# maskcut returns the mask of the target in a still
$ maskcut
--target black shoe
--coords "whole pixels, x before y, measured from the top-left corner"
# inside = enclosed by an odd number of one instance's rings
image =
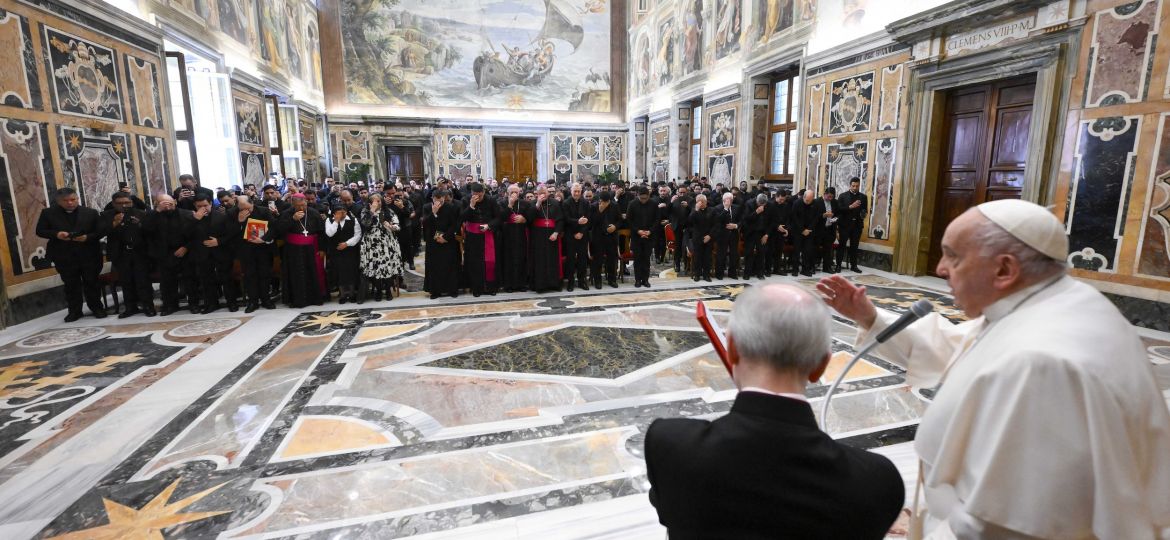
[[[71,312],[64,318],[64,322],[68,323],[76,321],[82,318],[82,314],[79,312]]]
[[[574,291],[574,283],[571,281],[570,280],[567,284],[567,291],[570,292]]]
[[[409,269],[411,270],[415,270],[415,264],[412,262],[410,262],[409,265]]]
[[[766,279],[766,278],[765,274],[761,273],[756,276],[758,278],[756,279],[762,280]]]
[[[339,297],[338,302],[340,304],[346,304],[348,300],[347,298],[348,297],[343,295]]]
[[[583,281],[582,281],[578,283],[578,287],[579,287],[584,290],[588,290],[590,289],[589,284]]]
[[[714,279],[723,280],[724,278],[724,276],[720,275],[716,275]]]
[[[456,298],[460,295],[459,294],[458,292],[454,292],[449,294],[449,296],[452,298]]]
[[[252,313],[259,309],[258,305],[253,303],[249,303],[246,307],[244,312],[247,314]]]
[[[692,281],[697,282],[699,281],[700,277],[696,275],[692,277]]]
[[[473,291],[472,295],[477,298],[481,296],[481,293],[479,292],[475,292]]]
[[[95,310],[91,310],[93,311],[93,316],[98,319],[103,319],[107,317],[107,312],[103,309],[98,308],[100,309]]]
[[[807,272],[803,272],[800,274],[807,277],[811,277],[814,275],[813,272],[809,271]]]
[[[648,288],[652,287],[651,286],[648,280],[643,282],[643,287]]]
[[[189,310],[191,314],[202,314],[202,310],[198,305],[194,305],[189,307]]]
[[[127,309],[118,315],[118,319],[125,319],[133,316],[139,314],[139,311],[136,309]]]
[[[149,306],[142,309],[142,313],[147,317],[153,317],[157,315],[157,314],[154,307],[153,306]]]
[[[430,297],[430,299],[434,300],[439,298],[441,296],[438,294],[431,294]]]
[[[856,265],[854,265],[850,267],[850,271],[857,273],[861,273],[863,271]]]
[[[238,312],[239,308],[238,304],[234,303],[232,303],[227,305],[228,311],[233,313]]]
[[[203,308],[199,313],[204,315],[212,313],[216,311],[222,307],[217,304],[212,304],[214,305],[209,305]]]
[[[271,310],[276,309],[275,305],[270,301],[266,302],[262,302],[261,305],[263,308]]]
[[[709,277],[706,277],[702,279],[707,282],[711,282],[713,280]]]
[[[619,286],[617,282],[615,281],[609,281],[608,284],[611,288],[618,288]]]
[[[174,314],[177,310],[173,308],[164,307],[160,312],[160,316],[168,316]]]

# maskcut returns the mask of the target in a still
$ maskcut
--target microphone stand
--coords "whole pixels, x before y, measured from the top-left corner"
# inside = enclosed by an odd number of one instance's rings
[[[869,353],[872,349],[876,347],[880,342],[873,340],[854,355],[847,365],[838,375],[825,396],[821,411],[820,424],[820,429],[828,434],[827,425],[827,418],[831,399],[846,375],[862,357]]]

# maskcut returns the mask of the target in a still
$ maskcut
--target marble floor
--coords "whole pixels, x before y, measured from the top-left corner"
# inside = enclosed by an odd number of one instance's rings
[[[0,538],[641,538],[665,538],[648,499],[641,436],[649,422],[661,416],[716,417],[729,411],[735,388],[694,320],[694,304],[701,299],[723,318],[747,282],[728,280],[699,284],[665,270],[650,290],[630,287],[544,295],[514,294],[433,301],[411,292],[390,302],[236,314],[93,320],[64,324],[55,315],[0,332]],[[910,485],[916,474],[911,438],[928,401],[905,384],[902,370],[878,357],[858,364],[829,413],[830,431],[846,443],[890,456]],[[899,312],[923,297],[954,321],[964,318],[936,283],[869,271],[850,278],[864,285],[881,308]],[[815,408],[848,357],[854,329],[844,320],[834,322],[834,360],[825,379],[807,389]],[[1170,336],[1143,331],[1160,385],[1170,401]]]

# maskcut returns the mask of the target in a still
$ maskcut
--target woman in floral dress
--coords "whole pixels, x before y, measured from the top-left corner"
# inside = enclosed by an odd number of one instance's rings
[[[363,210],[359,221],[363,231],[360,265],[363,277],[373,286],[375,301],[382,301],[384,291],[386,299],[391,300],[398,293],[404,271],[400,248],[396,235],[400,228],[396,214],[383,206],[383,199],[380,193],[374,193],[369,196],[368,203]]]

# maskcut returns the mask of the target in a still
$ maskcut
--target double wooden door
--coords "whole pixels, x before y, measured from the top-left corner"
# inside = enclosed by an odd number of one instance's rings
[[[526,177],[539,181],[537,174],[536,139],[510,138],[494,138],[495,178],[501,180],[506,177],[514,181],[522,180]]]
[[[422,147],[396,146],[385,147],[389,180],[401,177],[405,183],[413,180],[421,184],[426,180],[426,174],[424,156]]]
[[[943,133],[945,137],[938,181],[928,271],[934,273],[941,255],[941,240],[947,224],[970,208],[987,201],[1020,197],[1024,179],[1035,88],[1035,75],[1020,77],[952,90],[948,93]]]

